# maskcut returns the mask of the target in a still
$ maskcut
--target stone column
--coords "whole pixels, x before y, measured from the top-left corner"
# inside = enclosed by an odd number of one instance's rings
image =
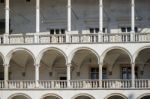
[[[34,42],[36,43],[39,43],[39,39],[40,25],[40,0],[36,0],[36,32],[34,40],[35,38]]]
[[[67,25],[67,29],[69,33],[71,30],[71,0],[68,0],[67,11],[67,22],[68,20]]]
[[[102,71],[103,63],[100,63],[99,66],[99,86],[101,89],[102,85],[102,78],[103,80],[102,75]]]
[[[4,64],[4,80],[5,88],[8,88],[8,84],[9,76],[9,64]]]
[[[68,0],[67,3],[67,30],[66,37],[66,41],[68,44],[70,40],[69,39],[70,35],[69,35],[71,31],[71,0]]]
[[[9,27],[10,29],[9,24],[9,15],[10,17],[9,12],[10,11],[9,4],[9,0],[6,0],[5,5],[5,33],[8,34],[9,34],[9,29],[10,31]]]
[[[131,0],[131,41],[135,41],[135,0]]]
[[[102,38],[103,28],[103,0],[99,0],[99,42],[102,42]]]
[[[4,39],[4,43],[6,43],[7,45],[8,41],[8,37],[10,30],[10,17],[9,13],[10,15],[9,11],[10,13],[9,0],[6,0],[5,3],[5,30]]]
[[[71,63],[69,64],[67,64],[67,85],[69,89],[70,86],[71,74]]]
[[[133,63],[131,64],[132,72],[132,86],[134,89],[135,85],[135,63]]]
[[[36,87],[40,86],[39,85],[38,80],[39,82],[39,71],[40,65],[39,64],[35,64],[35,75]]]

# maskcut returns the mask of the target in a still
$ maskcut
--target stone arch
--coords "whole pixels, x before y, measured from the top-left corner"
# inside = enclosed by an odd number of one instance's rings
[[[49,93],[44,95],[39,99],[43,99],[49,96],[53,96],[59,98],[60,99],[64,99],[62,97],[56,94],[53,93]]]
[[[5,57],[4,56],[0,51],[0,56],[2,59],[4,65],[6,61],[5,62]]]
[[[102,57],[100,59],[100,63],[104,63],[103,62],[108,52],[112,50],[117,49],[124,51],[126,54],[127,52],[128,57],[129,56],[131,63],[133,62],[132,56],[130,52],[126,49],[122,47],[116,46],[108,48],[102,53],[103,54],[99,57]]]
[[[7,98],[10,99],[11,99],[17,96],[23,96],[27,98],[28,99],[32,99],[29,95],[22,93],[14,93],[16,94],[13,94]]]
[[[133,62],[137,61],[136,60],[136,59],[141,51],[149,48],[150,50],[150,46],[145,46],[140,48],[134,53],[133,58]]]
[[[75,99],[81,96],[85,96],[91,98],[91,99],[95,99],[95,97],[87,93],[82,93],[78,94],[72,97],[71,99]]]
[[[124,95],[119,93],[113,93],[108,95],[103,99],[108,99],[113,96],[119,96],[125,99],[129,99]]]
[[[10,60],[11,60],[12,56],[13,53],[19,51],[25,51],[30,55],[31,55],[32,58],[35,64],[36,61],[34,60],[36,60],[34,55],[29,49],[23,48],[16,48],[12,50],[6,55],[6,64],[9,64]]]
[[[146,93],[144,94],[143,94],[138,97],[137,98],[137,99],[141,99],[147,96],[150,96],[150,93]]]
[[[88,47],[81,47],[74,49],[69,55],[69,59],[68,57],[69,60],[68,61],[70,64],[76,52],[80,50],[86,50],[90,51],[97,57],[98,63],[99,65],[99,62],[100,58],[98,53],[93,49]]]
[[[40,52],[37,58],[36,57],[37,61],[36,59],[36,64],[40,64],[40,62],[42,58],[44,53],[49,50],[55,50],[62,54],[64,57],[66,61],[66,65],[68,63],[68,59],[66,54],[65,53],[65,52],[58,48],[53,47],[50,47],[46,48],[41,51]]]

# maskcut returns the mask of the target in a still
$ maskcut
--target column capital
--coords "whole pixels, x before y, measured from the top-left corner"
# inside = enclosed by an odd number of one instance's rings
[[[36,6],[36,9],[40,9],[40,7],[38,6]]]
[[[9,7],[5,7],[5,10],[10,10],[10,8]]]
[[[10,67],[10,65],[8,64],[3,64],[4,67]]]
[[[35,67],[39,68],[40,66],[40,64],[34,64]]]
[[[133,3],[131,3],[131,7],[135,7],[135,4]]]
[[[67,5],[67,8],[71,8],[71,5]]]
[[[102,66],[105,64],[101,62],[98,64]]]
[[[99,4],[99,7],[103,7],[103,4]]]
[[[67,67],[71,67],[73,65],[71,63],[67,63],[66,65]]]
[[[132,64],[130,65],[135,67],[135,63],[130,63]]]

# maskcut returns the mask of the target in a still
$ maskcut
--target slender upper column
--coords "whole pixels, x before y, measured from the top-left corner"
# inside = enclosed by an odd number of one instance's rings
[[[39,33],[40,31],[40,0],[36,0],[36,33]]]
[[[134,33],[135,31],[135,0],[131,0],[131,32]]]
[[[10,11],[9,4],[9,0],[6,0],[5,7],[5,33],[8,34],[9,34],[9,29],[10,31],[9,27],[10,29],[9,24],[9,15],[10,17],[9,12]]]
[[[67,86],[70,87],[71,74],[71,64],[67,64]]]
[[[132,72],[132,87],[135,87],[135,63],[133,63],[131,64]]]
[[[71,0],[68,0],[67,9],[67,31],[70,32],[71,30]]]
[[[103,31],[103,0],[99,0],[99,32],[102,33]]]

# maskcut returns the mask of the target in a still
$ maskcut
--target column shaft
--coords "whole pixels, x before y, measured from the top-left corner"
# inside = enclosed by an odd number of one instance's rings
[[[9,16],[10,18],[9,11],[10,9],[9,4],[9,0],[6,0],[5,9],[5,33],[8,34],[9,34],[9,29],[10,31],[9,27],[10,29],[9,24]]]
[[[67,11],[68,12],[67,15],[67,29],[69,33],[71,30],[71,0],[68,0]]]
[[[38,80],[39,82],[39,70],[40,66],[41,65],[37,64],[35,66],[35,75],[36,87],[40,86],[39,85]]]
[[[36,0],[36,32],[39,33],[40,31],[40,0]]]
[[[135,0],[131,0],[131,32],[133,32],[134,34],[135,30]]]
[[[131,64],[132,72],[132,86],[134,89],[135,85],[135,64],[133,63]]]
[[[99,0],[99,32],[102,33],[103,33],[103,0]]]
[[[67,64],[67,86],[70,87],[71,74],[71,64]]]

